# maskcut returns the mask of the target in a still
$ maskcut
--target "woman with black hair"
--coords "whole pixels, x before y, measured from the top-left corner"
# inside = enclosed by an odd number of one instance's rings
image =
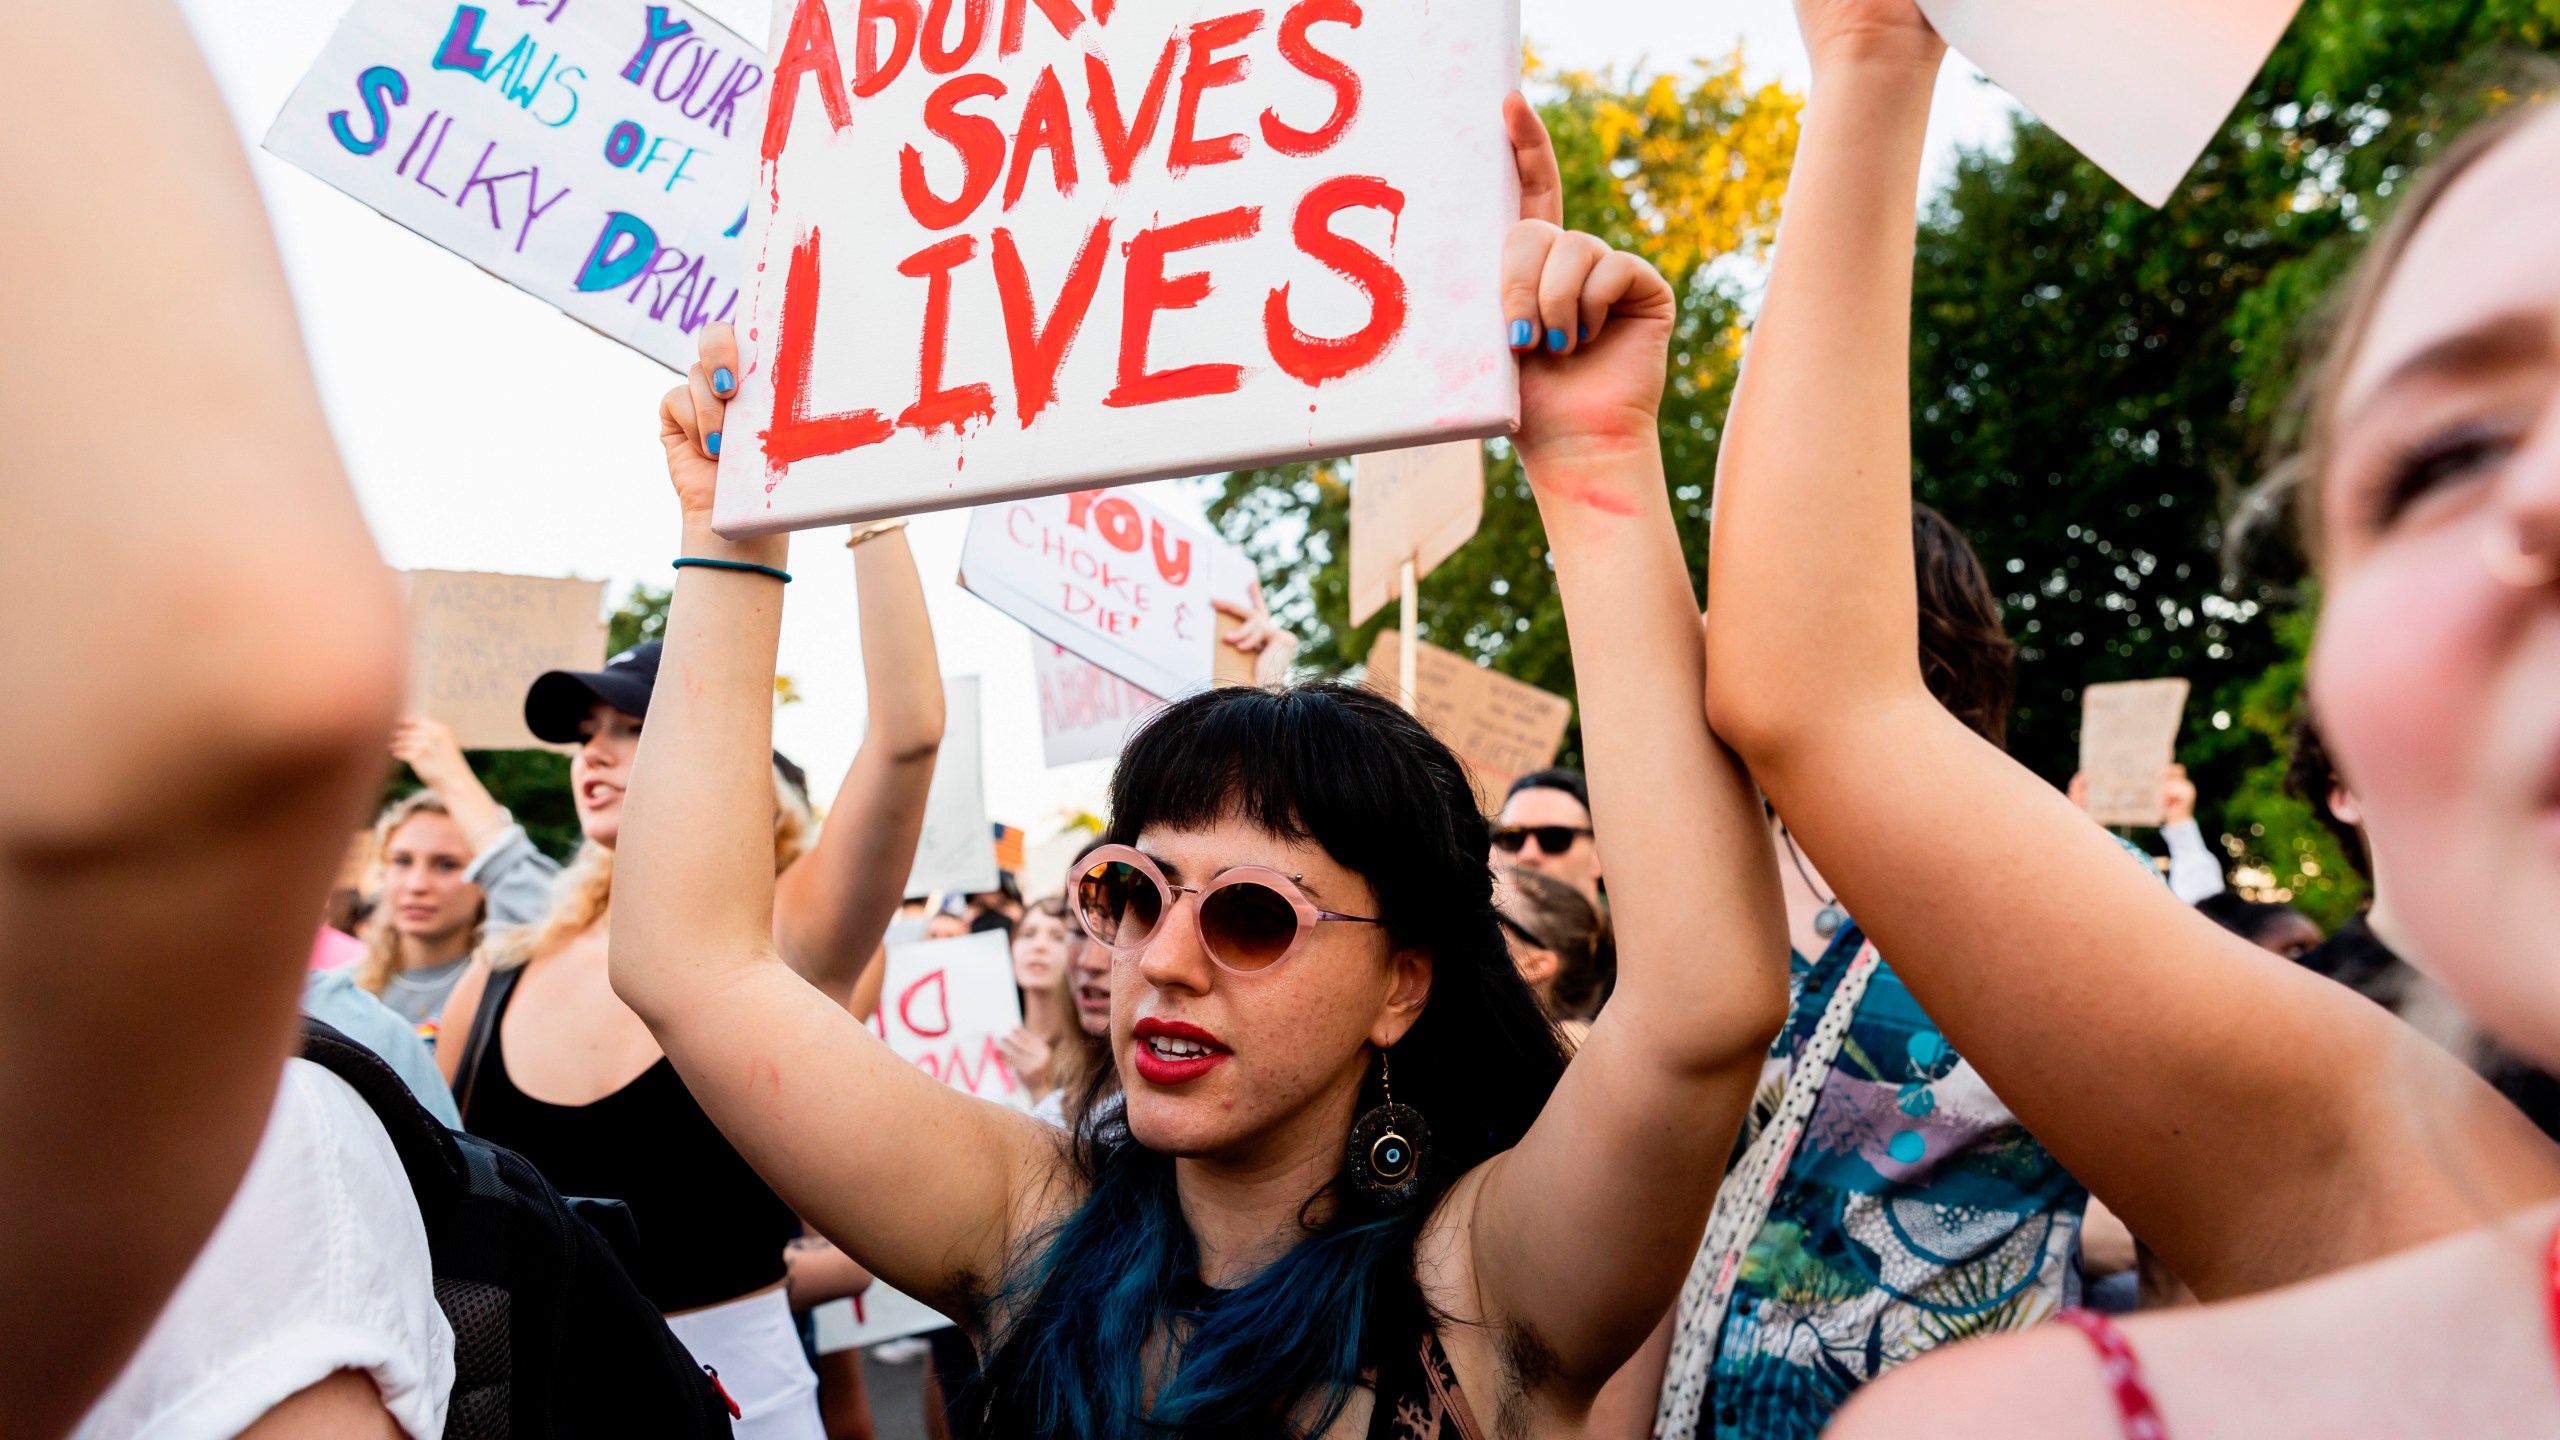
[[[1779,895],[1748,780],[1704,729],[1703,654],[1653,429],[1676,300],[1643,262],[1561,229],[1556,161],[1534,113],[1515,95],[1505,111],[1521,174],[1524,216],[1503,248],[1503,306],[1523,355],[1518,448],[1542,509],[1570,625],[1594,640],[1576,656],[1594,813],[1620,855],[1621,994],[1567,1069],[1553,1031],[1507,956],[1492,901],[1487,829],[1462,765],[1391,701],[1339,685],[1207,693],[1175,701],[1130,742],[1114,780],[1111,833],[1077,869],[1079,919],[1113,954],[1112,1055],[1127,1098],[1122,1122],[1064,1131],[936,1084],[772,959],[758,785],[783,587],[756,573],[687,567],[675,593],[659,704],[629,802],[612,955],[613,980],[732,1139],[801,1211],[879,1275],[968,1326],[989,1358],[968,1402],[990,1433],[1014,1437],[1579,1435],[1590,1400],[1668,1305],[1786,1000]],[[719,401],[703,378],[735,352],[717,327],[691,383],[664,407],[688,555],[772,566],[788,555],[784,538],[724,541],[709,528]]]

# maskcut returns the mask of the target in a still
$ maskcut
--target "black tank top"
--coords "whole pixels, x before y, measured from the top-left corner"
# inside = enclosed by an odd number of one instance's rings
[[[664,1313],[728,1301],[767,1288],[785,1277],[784,1246],[801,1233],[798,1219],[722,1136],[664,1057],[628,1085],[588,1105],[564,1106],[542,1102],[517,1089],[506,1071],[501,1022],[521,969],[492,974],[474,1028],[460,1083],[467,1131],[525,1156],[562,1195],[624,1201],[635,1223],[641,1245],[631,1275],[644,1295]]]

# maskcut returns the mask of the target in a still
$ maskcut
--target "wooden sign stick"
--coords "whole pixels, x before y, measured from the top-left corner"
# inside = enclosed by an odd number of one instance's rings
[[[1410,556],[1402,562],[1400,582],[1400,637],[1413,637],[1418,630],[1418,580],[1416,563]],[[1399,697],[1409,711],[1417,711],[1416,666],[1418,647],[1410,643],[1399,644]]]

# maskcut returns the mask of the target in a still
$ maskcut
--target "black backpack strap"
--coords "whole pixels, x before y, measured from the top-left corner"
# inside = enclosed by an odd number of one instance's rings
[[[513,988],[522,976],[523,966],[490,971],[475,1012],[471,1033],[455,1072],[459,1081],[455,1095],[458,1112],[467,1120],[478,1076]]]
[[[467,1170],[461,1151],[444,1125],[418,1101],[404,1080],[375,1052],[323,1021],[305,1015],[300,1055],[348,1083],[366,1102],[387,1131],[422,1209],[431,1211],[459,1196],[467,1184]]]

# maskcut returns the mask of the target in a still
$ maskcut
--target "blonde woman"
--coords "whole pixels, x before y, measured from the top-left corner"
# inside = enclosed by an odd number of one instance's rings
[[[1014,934],[1011,952],[1017,986],[1021,991],[1024,1023],[1000,1042],[1007,1063],[1030,1091],[1036,1115],[1063,1126],[1067,1099],[1079,1093],[1107,1057],[1103,1042],[1082,1029],[1075,997],[1075,962],[1084,938],[1068,914],[1063,896],[1051,896],[1028,905]]]
[[[534,846],[524,829],[478,780],[450,729],[429,718],[411,715],[394,728],[390,746],[393,757],[408,764],[458,830],[468,849],[468,863],[460,878],[477,888],[485,903],[484,929],[491,936],[545,919],[552,911],[552,888],[561,871],[560,864]],[[588,706],[575,700],[580,693],[598,694],[588,682],[613,688],[614,665],[627,665],[632,657],[626,654],[595,676],[556,671],[543,676],[528,699],[528,715],[544,714],[546,737],[573,744],[580,739],[579,722],[588,716]],[[539,712],[534,708],[536,698],[554,702]]]
[[[453,992],[439,1058],[472,1132],[521,1152],[565,1193],[618,1199],[629,1207],[641,1238],[633,1278],[743,1411],[736,1433],[759,1440],[815,1440],[821,1432],[811,1375],[786,1300],[784,1247],[801,1234],[800,1222],[708,1121],[648,1030],[609,985],[605,962],[622,807],[655,684],[659,644],[650,641],[592,673],[553,672],[528,692],[527,722],[536,734],[576,740],[570,773],[585,846],[555,884],[553,905],[541,920],[492,944]],[[802,980],[844,1006],[897,907],[917,842],[943,719],[942,692],[921,585],[902,533],[891,527],[854,535],[869,725],[823,834],[816,837],[804,793],[777,756],[767,769],[772,792],[772,865],[780,874],[771,943]],[[479,868],[494,897],[516,881],[492,874],[503,851],[522,843],[504,829]]]
[[[422,789],[385,807],[374,828],[374,845],[380,879],[380,898],[362,958],[353,965],[353,980],[427,1037],[435,1033],[447,999],[460,980],[479,941],[487,905],[480,887],[465,876],[474,859],[473,846],[435,792]]]

